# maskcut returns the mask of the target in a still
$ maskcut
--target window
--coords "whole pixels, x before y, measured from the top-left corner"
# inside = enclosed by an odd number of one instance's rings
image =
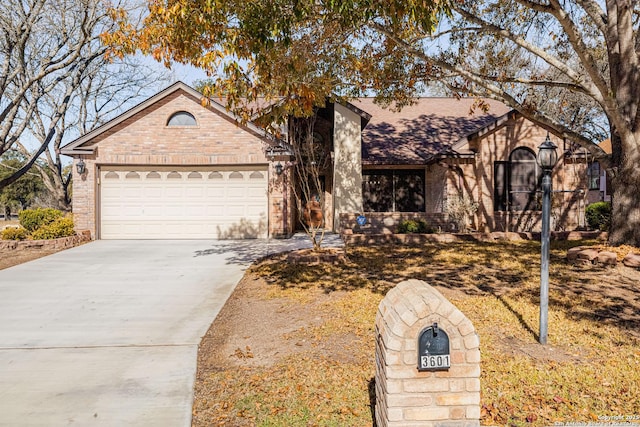
[[[363,206],[365,211],[372,212],[425,212],[425,195],[424,170],[386,171],[367,171],[363,172]]]
[[[536,196],[537,191],[541,174],[539,167],[537,166],[535,153],[528,148],[520,147],[512,151],[508,162],[503,161],[494,163],[494,211],[515,211],[536,210],[540,209]]]
[[[590,190],[600,190],[600,165],[598,161],[594,161],[589,163],[587,170],[587,174],[588,188]]]
[[[171,116],[167,122],[167,126],[171,127],[172,126],[198,126],[195,117],[191,113],[184,111],[180,111],[175,113]]]

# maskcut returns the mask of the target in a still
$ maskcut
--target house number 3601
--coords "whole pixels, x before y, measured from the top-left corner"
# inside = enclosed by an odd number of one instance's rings
[[[420,356],[420,369],[443,368],[450,368],[450,355],[429,355],[427,356]]]

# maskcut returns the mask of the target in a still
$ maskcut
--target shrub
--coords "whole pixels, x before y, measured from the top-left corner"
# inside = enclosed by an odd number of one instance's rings
[[[11,227],[4,229],[0,235],[1,238],[5,240],[24,240],[29,237],[29,233],[25,228],[21,227]]]
[[[51,208],[38,208],[36,209],[23,210],[18,215],[20,224],[28,231],[32,232],[44,226],[51,224],[57,219],[62,218],[63,214],[61,211]]]
[[[455,224],[457,230],[463,233],[467,231],[469,221],[478,209],[479,204],[466,195],[459,195],[448,198],[445,207],[445,211],[448,215],[450,220]]]
[[[610,227],[611,221],[611,202],[597,202],[587,206],[585,212],[587,222],[590,228],[595,230],[608,231]]]
[[[32,233],[32,238],[37,240],[48,239],[52,239],[74,235],[74,224],[71,217],[63,217],[57,219],[51,223],[43,226],[39,228]]]
[[[419,219],[421,220],[404,220],[398,225],[397,229],[397,233],[401,234],[416,233],[426,234],[433,233],[433,229],[429,226],[425,220]]]

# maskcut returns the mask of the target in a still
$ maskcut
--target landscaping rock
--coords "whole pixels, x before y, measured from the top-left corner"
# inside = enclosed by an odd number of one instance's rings
[[[630,253],[623,259],[623,264],[628,267],[636,268],[640,268],[640,254]]]
[[[598,254],[597,258],[597,262],[600,264],[607,265],[611,265],[615,266],[617,263],[617,254],[613,252],[607,251],[603,251]]]
[[[84,230],[75,235],[56,239],[44,240],[26,240],[22,241],[6,240],[0,240],[0,250],[13,250],[18,251],[28,249],[33,249],[56,250],[70,248],[89,241],[91,240],[91,234],[89,230]]]
[[[582,260],[594,261],[598,256],[599,253],[598,250],[592,249],[582,249],[584,250],[578,252],[577,257],[577,259]]]
[[[578,254],[583,250],[584,250],[584,247],[580,246],[576,246],[578,247],[570,248],[567,252],[567,260],[570,261],[574,261],[578,258]]]

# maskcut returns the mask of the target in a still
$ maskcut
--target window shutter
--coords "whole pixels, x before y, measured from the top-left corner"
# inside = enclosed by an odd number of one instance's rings
[[[508,169],[508,162],[500,161],[496,161],[494,164],[494,211],[506,211],[508,208],[508,187],[507,183]]]

